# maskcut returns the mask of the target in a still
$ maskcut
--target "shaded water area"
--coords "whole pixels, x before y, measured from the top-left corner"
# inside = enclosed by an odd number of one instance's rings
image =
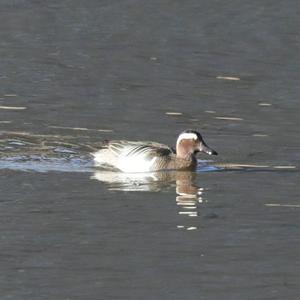
[[[300,144],[299,135],[300,56],[299,1],[253,1],[245,3],[214,1],[50,1],[2,0],[0,4],[0,161],[0,299],[210,299],[300,299],[299,232],[300,228],[299,173]],[[93,166],[90,154],[105,139],[152,140],[174,146],[178,133],[189,127],[199,130],[209,145],[220,154],[216,157],[201,155],[197,172],[163,172],[144,174],[126,174],[98,169]]]

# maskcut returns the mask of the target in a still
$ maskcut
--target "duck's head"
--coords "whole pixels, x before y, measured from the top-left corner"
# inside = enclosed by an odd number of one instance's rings
[[[184,158],[188,158],[195,154],[199,152],[203,152],[208,154],[211,155],[217,155],[217,152],[206,145],[200,133],[196,131],[192,130],[186,130],[180,134],[177,140],[176,147],[176,152],[178,157]]]

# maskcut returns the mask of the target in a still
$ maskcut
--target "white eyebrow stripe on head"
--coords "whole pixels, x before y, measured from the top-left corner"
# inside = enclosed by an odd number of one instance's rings
[[[194,133],[183,133],[179,135],[177,142],[178,144],[181,140],[185,139],[189,139],[196,140],[198,139],[198,136]]]
[[[184,132],[180,134],[177,140],[176,144],[176,148],[178,147],[179,143],[183,140],[195,140],[195,142],[198,138],[197,134],[196,134],[192,132]]]

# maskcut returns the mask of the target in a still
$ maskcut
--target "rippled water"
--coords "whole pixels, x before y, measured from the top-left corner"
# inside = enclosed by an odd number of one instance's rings
[[[234,1],[92,1],[43,1],[3,0],[0,4],[1,25],[0,30],[0,230],[0,291],[1,299],[189,299],[300,299],[299,224],[299,174],[299,100],[300,90],[298,1],[257,1],[238,3]],[[89,153],[98,147],[103,139],[151,140],[174,146],[178,134],[188,127],[199,130],[209,145],[219,153],[218,157],[199,156],[199,166],[196,172],[163,172],[144,174],[127,174],[94,168]]]

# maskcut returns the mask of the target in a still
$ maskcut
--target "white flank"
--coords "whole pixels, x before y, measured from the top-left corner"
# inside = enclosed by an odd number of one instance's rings
[[[111,165],[125,173],[133,173],[150,172],[151,168],[157,158],[155,157],[150,160],[147,160],[143,154],[129,155],[127,157],[128,149],[126,151],[117,157],[111,155],[110,151],[106,150],[100,150],[92,154],[93,155],[96,166]]]
[[[142,155],[133,155],[131,156],[121,155],[118,160],[118,163],[117,167],[122,171],[128,173],[144,172],[148,172],[151,171],[151,168],[156,159],[156,157],[155,157],[150,160],[146,160],[144,156]]]

